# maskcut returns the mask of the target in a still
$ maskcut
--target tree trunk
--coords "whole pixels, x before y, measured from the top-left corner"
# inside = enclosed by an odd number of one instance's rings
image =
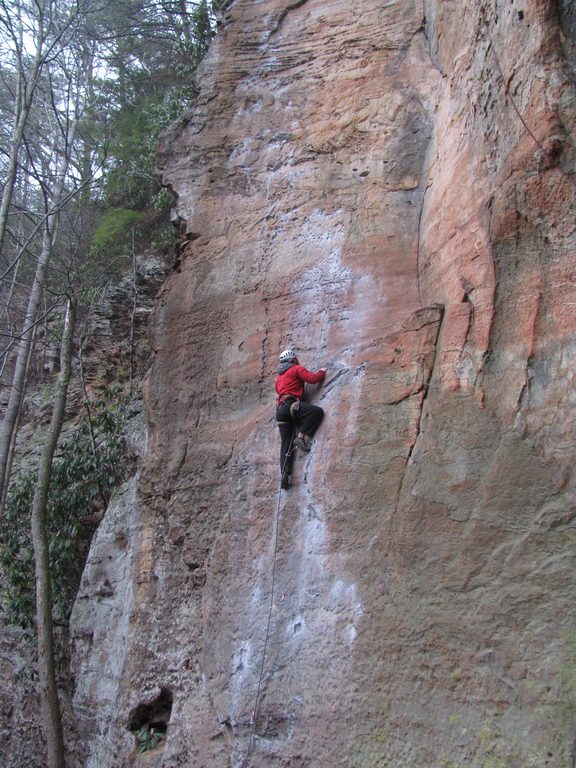
[[[18,350],[8,403],[0,429],[0,495],[3,496],[3,490],[9,479],[7,469],[9,452],[22,402],[24,393],[29,356],[31,352],[37,316],[52,249],[52,233],[47,230],[44,235],[43,241],[30,294],[22,333],[18,343]]]
[[[6,476],[10,477],[16,448],[17,434],[22,408],[22,400],[15,420],[15,423],[6,463]],[[5,483],[2,489],[2,494],[0,498],[0,511],[4,509],[6,502],[8,490],[8,483]],[[31,348],[27,363],[26,374],[26,379],[27,377],[28,369],[31,359],[32,348]]]
[[[190,16],[187,7],[186,0],[179,0],[178,5],[179,9],[178,11],[181,21],[181,29],[187,44],[191,47],[193,43],[193,37],[191,29]]]
[[[52,471],[52,463],[62,425],[70,376],[75,319],[75,301],[69,300],[66,317],[62,345],[60,374],[58,379],[53,412],[47,438],[42,453],[37,486],[33,499],[31,524],[35,562],[37,638],[41,705],[47,745],[47,768],[65,768],[63,732],[55,671],[52,616],[52,594],[49,555],[49,544],[46,524],[48,495]]]
[[[36,88],[38,84],[44,63],[43,47],[44,43],[44,33],[41,28],[30,72],[25,74],[25,58],[21,46],[19,52],[20,58],[17,85],[14,100],[14,122],[9,150],[9,157],[0,205],[0,251],[4,242],[10,206],[17,176],[18,164],[18,154],[22,145],[26,125],[30,112]]]

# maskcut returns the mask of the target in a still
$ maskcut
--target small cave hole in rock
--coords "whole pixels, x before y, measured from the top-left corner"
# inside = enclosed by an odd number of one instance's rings
[[[172,708],[173,698],[172,692],[167,688],[162,687],[158,696],[152,700],[138,704],[129,714],[128,725],[128,730],[135,734],[136,746],[136,751],[140,753],[146,752],[164,745]]]
[[[524,19],[524,11],[520,10],[519,12],[518,10],[518,20],[521,21]]]
[[[295,623],[293,629],[294,634],[296,634],[301,631],[302,626],[300,622]]]

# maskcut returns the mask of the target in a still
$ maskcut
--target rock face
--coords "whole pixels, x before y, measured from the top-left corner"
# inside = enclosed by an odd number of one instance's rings
[[[82,597],[75,611],[78,726],[85,736],[86,767],[281,768],[450,768],[567,768],[575,763],[576,676],[574,416],[576,289],[574,15],[571,3],[546,0],[425,0],[234,0],[203,66],[195,108],[164,136],[158,162],[163,178],[177,193],[182,238],[179,267],[162,288],[150,329],[156,359],[147,382],[149,441],[137,500],[131,495],[125,517],[116,511],[96,539]],[[278,351],[293,345],[307,368],[328,367],[326,384],[309,392],[327,415],[310,455],[298,455],[292,489],[280,493],[273,385]],[[167,733],[160,746],[137,755],[132,730],[149,726]],[[84,643],[92,604],[98,628]]]

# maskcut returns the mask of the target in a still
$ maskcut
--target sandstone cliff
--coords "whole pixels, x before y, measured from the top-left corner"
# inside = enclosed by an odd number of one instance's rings
[[[362,0],[234,0],[201,70],[196,107],[164,136],[158,162],[164,182],[177,192],[182,240],[179,266],[161,290],[150,330],[155,359],[146,387],[149,435],[143,470],[105,520],[97,536],[73,619],[76,710],[88,768],[122,766],[369,768],[554,767],[574,766],[576,691],[574,411],[576,299],[574,13],[571,3],[548,0]],[[308,368],[328,367],[327,384],[312,395],[328,414],[311,453],[296,463],[294,488],[279,495],[278,442],[273,416],[273,381],[278,351],[293,345]],[[160,747],[136,755],[133,731],[152,723],[168,732]],[[96,586],[105,579],[111,588],[104,596]]]

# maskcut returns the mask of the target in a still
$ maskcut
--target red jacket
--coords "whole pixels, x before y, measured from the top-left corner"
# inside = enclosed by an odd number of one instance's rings
[[[293,397],[300,399],[304,393],[304,383],[316,384],[323,380],[325,376],[325,371],[321,370],[315,373],[308,371],[304,366],[298,365],[293,365],[283,373],[278,375],[275,382],[275,388],[278,395],[278,406],[286,397]]]

